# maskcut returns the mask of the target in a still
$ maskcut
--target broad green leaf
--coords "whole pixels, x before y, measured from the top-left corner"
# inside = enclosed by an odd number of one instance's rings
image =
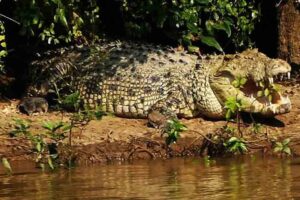
[[[269,95],[268,98],[269,101],[271,102],[273,98],[272,95]]]
[[[230,143],[238,141],[238,138],[236,137],[232,137],[227,141]]]
[[[0,35],[0,41],[6,40],[5,39],[5,35]]]
[[[3,157],[2,160],[2,164],[8,173],[11,174],[12,173],[12,169],[8,160],[6,159],[8,158]]]
[[[7,55],[7,51],[3,50],[1,50],[0,53],[0,57],[3,57]]]
[[[242,77],[240,80],[240,84],[242,85],[246,84],[247,80],[245,77]]]
[[[290,138],[286,138],[288,139],[284,139],[282,143],[283,145],[284,146],[288,145],[290,141]]]
[[[65,26],[67,28],[68,28],[68,24],[65,14],[64,9],[60,9],[59,13],[60,21],[64,27]]]
[[[225,31],[225,32],[227,35],[227,37],[230,37],[231,33],[231,29],[229,25],[223,22],[219,23],[216,23],[212,24],[212,26],[214,29],[221,30]]]
[[[275,147],[274,150],[275,153],[283,151],[282,150],[282,148],[280,147]]]
[[[264,96],[266,96],[267,97],[270,93],[269,89],[267,87],[264,91]]]
[[[232,85],[236,88],[240,87],[239,86],[239,84],[238,80],[234,80],[232,83]]]
[[[284,152],[289,155],[291,155],[291,149],[289,147],[285,147],[283,150],[283,152]]]
[[[55,167],[54,167],[51,157],[48,157],[48,164],[51,169],[54,170]]]
[[[36,15],[35,15],[32,20],[32,24],[36,25],[37,24],[39,23],[39,17]]]
[[[257,93],[257,97],[262,97],[263,95],[263,91],[258,91]]]
[[[265,86],[263,82],[261,81],[260,80],[259,85],[260,87],[264,88]]]
[[[280,142],[276,142],[276,147],[278,147],[282,148],[283,146],[284,145]]]
[[[202,36],[200,39],[202,43],[203,43],[209,46],[213,47],[222,52],[223,52],[223,50],[219,43],[215,40],[215,38],[208,36]]]
[[[39,141],[36,145],[36,148],[38,152],[41,152],[42,148],[41,143]]]
[[[245,144],[244,143],[240,143],[240,147],[243,152],[249,151],[248,150]]]
[[[48,40],[48,44],[51,44],[52,38],[53,37],[49,37]]]
[[[227,116],[225,116],[227,120],[231,118],[231,111],[229,110],[227,110],[226,115]]]
[[[189,47],[188,45],[188,52],[193,53],[198,53],[199,51],[199,47],[194,46],[190,45]]]

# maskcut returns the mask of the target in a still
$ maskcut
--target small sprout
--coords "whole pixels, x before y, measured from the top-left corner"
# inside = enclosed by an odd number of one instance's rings
[[[30,126],[30,123],[27,121],[25,121],[21,119],[14,119],[15,123],[14,127],[15,129],[10,132],[9,135],[12,137],[14,137],[22,135],[28,136],[30,134],[29,130]]]
[[[238,152],[242,154],[248,151],[246,144],[246,143],[243,138],[231,137],[232,138],[228,138],[230,139],[224,143],[224,145],[229,152],[234,153]]]
[[[277,142],[275,143],[274,152],[276,153],[280,153],[281,155],[284,154],[290,155],[292,154],[291,151],[290,146],[289,148],[290,138],[286,138],[288,139],[285,139],[281,142]]]
[[[233,115],[240,111],[242,107],[242,101],[238,99],[237,99],[234,97],[229,97],[225,103],[226,115],[227,116],[225,116],[228,121],[231,117]]]
[[[262,124],[258,123],[255,123],[255,121],[252,125],[252,126],[251,130],[256,134],[257,134],[261,132]]]
[[[167,125],[165,132],[168,136],[166,139],[166,144],[169,145],[172,143],[175,143],[180,136],[180,133],[183,131],[187,130],[187,127],[178,120],[176,119],[171,119],[173,120],[168,120]]]

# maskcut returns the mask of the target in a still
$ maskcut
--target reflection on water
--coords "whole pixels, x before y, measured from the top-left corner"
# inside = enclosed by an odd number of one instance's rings
[[[292,164],[287,160],[271,159],[258,159],[245,158],[241,159],[235,159],[217,160],[215,165],[205,166],[202,160],[193,159],[182,159],[147,161],[140,161],[132,164],[114,165],[106,165],[87,167],[80,167],[70,170],[63,170],[53,173],[42,173],[38,171],[30,171],[26,172],[26,166],[21,166],[23,173],[18,172],[13,176],[0,175],[0,200],[35,199],[148,199],[255,199],[300,199],[300,165]]]

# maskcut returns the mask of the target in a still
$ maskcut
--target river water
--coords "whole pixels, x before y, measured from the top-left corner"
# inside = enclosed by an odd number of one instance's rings
[[[89,199],[180,199],[210,199],[214,200],[219,199],[300,199],[300,163],[295,160],[286,160],[271,158],[248,157],[244,158],[219,159],[209,162],[204,162],[203,159],[179,159],[144,161],[137,161],[132,163],[122,164],[96,165],[86,167],[82,166],[69,170],[59,170],[55,172],[42,172],[38,170],[33,170],[33,166],[23,163],[13,163],[14,171],[14,176],[7,176],[0,170],[0,200],[54,199],[57,200],[72,199],[76,200]]]

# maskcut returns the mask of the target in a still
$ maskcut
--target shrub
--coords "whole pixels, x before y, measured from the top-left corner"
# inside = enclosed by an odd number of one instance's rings
[[[142,37],[150,33],[154,29],[160,29],[168,37],[178,41],[183,44],[190,46],[193,44],[201,43],[215,48],[221,52],[229,43],[236,49],[246,48],[253,44],[250,38],[250,36],[259,17],[258,7],[255,0],[238,0],[234,1],[228,0],[144,0],[124,0],[122,8],[124,13],[125,23],[125,27],[128,34],[134,37]],[[221,44],[221,38],[223,42]]]
[[[86,36],[90,37],[94,36],[93,31],[96,31],[94,26],[99,20],[99,8],[95,0],[82,1],[74,0],[46,0],[42,1],[28,0],[18,0],[16,3],[15,15],[20,22],[22,27],[20,33],[28,37],[38,37],[40,40],[45,41],[49,44],[57,44],[63,42],[67,43],[72,42],[84,42]]]

